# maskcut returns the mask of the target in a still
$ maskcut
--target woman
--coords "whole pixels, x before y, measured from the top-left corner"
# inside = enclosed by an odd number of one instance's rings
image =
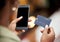
[[[13,18],[14,20],[12,22],[10,21],[9,16],[11,16],[12,14],[17,14],[18,0],[0,0],[0,5],[1,7],[0,7],[0,15],[1,17],[0,17],[0,30],[1,30],[0,38],[1,42],[21,42],[20,39],[17,36],[15,29],[16,28],[16,24],[19,20],[21,20],[23,17],[20,17],[15,19],[15,18]],[[45,42],[46,41],[46,42],[49,42],[49,41],[52,42],[54,40],[54,35],[55,35],[53,29],[51,29],[51,32],[49,34],[51,34],[50,36],[53,38],[53,39],[50,39],[50,37],[47,35],[47,31],[48,29],[45,29],[44,33],[43,33],[42,39],[41,39],[41,42]],[[48,39],[44,36],[45,35],[49,37],[49,40],[48,41],[46,41]],[[52,32],[54,35],[51,34]],[[45,40],[44,38],[46,38]],[[2,5],[1,4],[2,4]],[[44,40],[43,39],[44,39]]]

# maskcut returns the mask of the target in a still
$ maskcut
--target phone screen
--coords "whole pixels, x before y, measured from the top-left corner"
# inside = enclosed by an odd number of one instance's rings
[[[23,16],[23,18],[19,21],[18,21],[16,26],[20,28],[21,27],[27,27],[28,25],[28,19],[29,7],[27,6],[20,6],[18,9],[17,19],[18,18],[21,16]]]

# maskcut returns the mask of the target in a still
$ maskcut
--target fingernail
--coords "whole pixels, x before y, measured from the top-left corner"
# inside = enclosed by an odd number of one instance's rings
[[[48,28],[48,25],[46,25],[45,28]]]
[[[22,19],[24,17],[22,16],[18,19]]]
[[[25,32],[25,30],[22,30],[22,32]]]

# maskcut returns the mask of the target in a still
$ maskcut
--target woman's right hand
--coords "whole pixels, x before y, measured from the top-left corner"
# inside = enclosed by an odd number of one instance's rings
[[[47,27],[49,28],[45,28],[45,30],[43,30],[41,40],[41,42],[54,42],[55,38],[55,33],[52,27],[51,28]]]

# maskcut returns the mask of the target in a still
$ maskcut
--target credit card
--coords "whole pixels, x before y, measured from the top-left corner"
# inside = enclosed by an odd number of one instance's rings
[[[35,23],[36,25],[41,26],[45,28],[46,24],[47,25],[49,26],[51,21],[52,20],[43,16],[38,15],[36,20]]]

